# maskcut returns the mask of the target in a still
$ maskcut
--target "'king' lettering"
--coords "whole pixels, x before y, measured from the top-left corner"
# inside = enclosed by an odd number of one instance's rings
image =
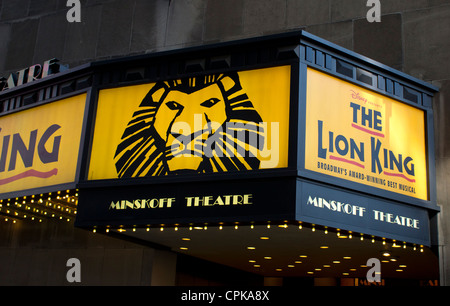
[[[379,159],[379,153],[381,148],[381,144],[380,140],[376,139],[373,137],[371,137],[371,151],[372,167],[371,171],[374,173],[376,173],[377,169],[379,174],[380,173],[382,172],[382,168],[381,163]]]

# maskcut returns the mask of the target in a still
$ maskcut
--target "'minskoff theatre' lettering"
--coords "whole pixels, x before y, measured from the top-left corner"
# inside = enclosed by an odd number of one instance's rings
[[[245,194],[241,195],[230,195],[208,196],[185,197],[185,201],[186,207],[211,206],[219,205],[220,206],[247,205],[252,205],[252,194]],[[158,198],[144,199],[126,200],[112,201],[109,206],[109,209],[119,210],[132,209],[161,208],[171,208],[176,201],[176,198]]]

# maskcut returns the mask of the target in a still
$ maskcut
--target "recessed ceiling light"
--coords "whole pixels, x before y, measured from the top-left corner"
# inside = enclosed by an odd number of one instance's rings
[[[288,267],[293,268],[296,266],[294,265],[288,265]]]
[[[349,256],[344,256],[343,259],[347,259],[348,260],[352,258]]]
[[[299,255],[299,257],[303,258],[307,258],[307,255]]]
[[[383,252],[382,255],[386,257],[388,257],[392,255],[388,252]]]
[[[188,248],[186,247],[180,247],[180,250],[188,250]]]
[[[267,240],[270,238],[268,237],[260,237],[261,240]]]
[[[253,260],[249,260],[250,263],[255,263],[257,261]]]
[[[283,270],[280,268],[276,268],[278,269],[274,269],[279,272]]]
[[[328,249],[330,247],[326,246],[320,246],[321,249]]]
[[[335,260],[332,262],[337,264],[341,262],[337,260],[336,260]]]
[[[269,256],[265,256],[264,259],[268,259],[268,260],[273,258]]]
[[[182,240],[186,241],[190,241],[190,238],[182,238]]]
[[[255,248],[256,247],[248,246],[247,249],[250,250],[254,250]]]

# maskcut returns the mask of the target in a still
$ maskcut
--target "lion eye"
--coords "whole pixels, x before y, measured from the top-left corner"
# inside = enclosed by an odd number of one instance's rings
[[[213,106],[219,102],[220,100],[216,98],[211,98],[205,101],[200,104],[201,106],[209,108]]]
[[[170,101],[166,103],[167,107],[172,110],[180,110],[184,108],[182,105],[174,101]]]

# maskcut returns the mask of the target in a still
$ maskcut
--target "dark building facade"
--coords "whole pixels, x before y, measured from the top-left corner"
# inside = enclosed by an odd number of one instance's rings
[[[35,124],[36,132],[26,136],[0,131],[3,142],[0,169],[13,171],[16,165],[37,162],[51,165],[62,138],[51,137],[65,123],[74,134],[73,143],[82,143],[57,156],[71,172],[65,180],[52,182],[54,188],[32,185],[12,187],[11,177],[1,178],[0,279],[1,285],[68,285],[68,259],[75,258],[81,262],[81,285],[236,285],[367,285],[368,259],[377,257],[381,262],[381,285],[448,285],[447,238],[448,185],[446,103],[448,94],[447,33],[450,8],[449,1],[381,1],[381,22],[368,22],[366,1],[236,0],[228,1],[81,1],[81,22],[67,22],[67,1],[2,1],[0,21],[0,68],[3,78],[0,111],[1,124],[19,122]],[[171,89],[189,95],[215,84],[230,95],[224,99],[231,102],[236,88],[248,88],[248,96],[271,95],[267,85],[276,81],[277,109],[244,100],[228,105],[226,123],[245,119],[246,127],[265,118],[282,123],[290,113],[289,123],[276,127],[285,138],[286,148],[281,147],[277,166],[264,159],[233,161],[236,168],[258,169],[263,163],[270,170],[242,175],[209,176],[206,180],[188,173],[170,180],[132,180],[136,173],[170,174],[178,169],[172,158],[161,159],[161,165],[136,163],[123,152],[138,150],[128,138],[138,131],[134,124],[143,118],[142,112],[123,108],[123,99],[146,92],[145,99],[136,98],[137,107],[153,107],[161,88],[168,97]],[[329,126],[338,129],[339,123],[324,120],[340,109],[338,99],[332,108],[323,96],[340,94],[331,88],[343,88],[356,101],[372,104],[371,113],[355,102],[348,108],[356,130],[368,125],[372,130],[364,148],[385,157],[364,163],[362,139],[329,130]],[[346,180],[330,160],[321,164],[311,157],[309,146],[319,149],[319,156],[334,151],[333,160],[340,159],[352,150],[352,166],[381,170],[395,167],[410,184],[400,184],[392,178],[392,186],[362,171],[348,173]],[[114,147],[115,168],[102,167],[110,142],[107,135],[121,119],[127,128],[114,132],[125,140]],[[325,208],[348,216],[364,217],[368,206],[374,212],[379,228],[329,216]],[[145,206],[153,209],[174,208],[179,195],[185,201],[186,209],[153,217],[153,211],[141,218],[128,212]],[[412,159],[407,153],[399,154],[394,150],[417,141],[422,154]],[[408,118],[391,129],[408,128],[396,138],[390,135],[382,123],[388,116],[393,123]],[[204,215],[197,208],[208,209],[216,203],[236,210]],[[217,160],[194,168],[214,172],[229,161]],[[178,79],[196,83],[197,89],[180,89],[183,84],[169,81]],[[166,107],[181,114],[183,107],[174,97]],[[221,101],[206,98],[201,106],[210,109]],[[54,113],[55,124],[35,120]],[[57,172],[49,166],[44,174],[54,180]],[[155,123],[155,144],[164,127]],[[27,156],[34,138],[38,154]],[[348,206],[336,206],[335,198],[345,198]],[[265,202],[264,210],[251,210],[258,201]],[[382,139],[390,138],[393,145],[382,149]],[[104,200],[107,205],[104,212],[94,207]],[[303,207],[288,206],[290,202],[310,203]],[[205,116],[220,121],[222,117],[205,112]],[[380,106],[382,100],[390,107],[388,113]],[[16,150],[7,160],[9,144]],[[56,110],[63,105],[71,105],[70,110]],[[226,195],[217,185],[226,186]],[[384,212],[388,207],[398,214]],[[401,227],[391,231],[393,223]]]

